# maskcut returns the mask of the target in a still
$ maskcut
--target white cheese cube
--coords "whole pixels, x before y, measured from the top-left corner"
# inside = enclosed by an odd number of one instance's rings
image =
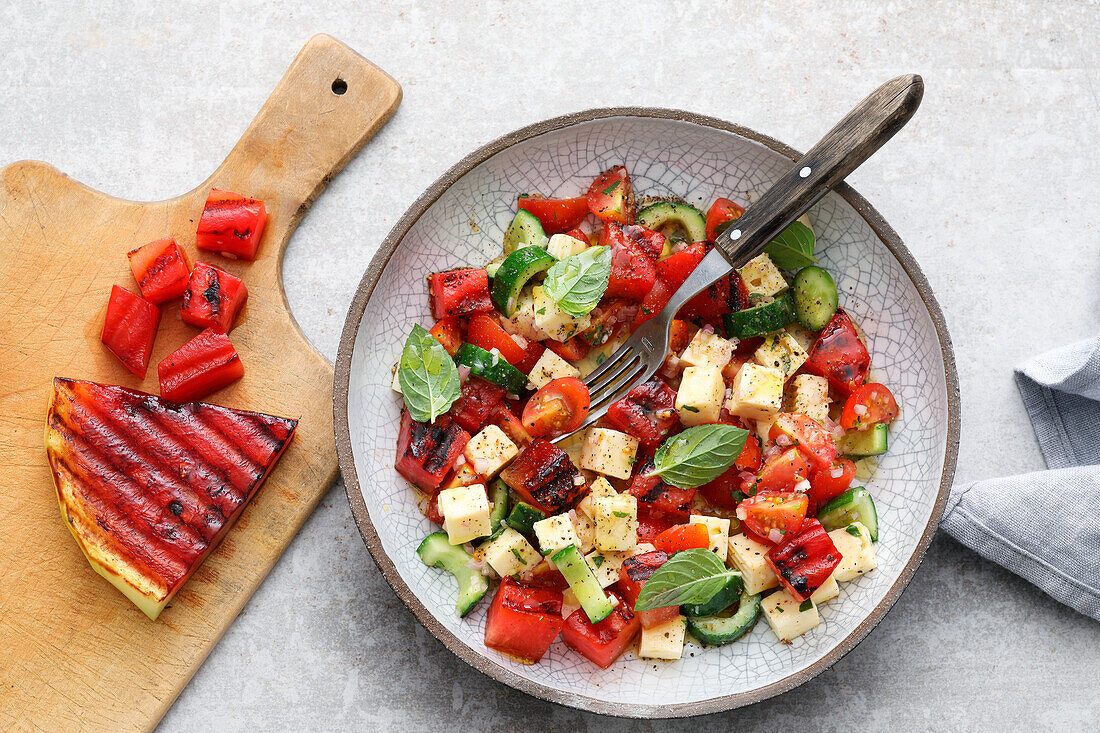
[[[768,297],[772,297],[787,289],[788,285],[783,275],[766,253],[762,253],[748,262],[739,271],[750,297],[755,294]]]
[[[867,529],[862,523],[856,522],[845,527],[831,531],[827,533],[842,556],[841,562],[833,572],[833,576],[836,580],[844,582],[853,580],[877,567],[877,557]]]
[[[637,440],[625,433],[605,428],[589,428],[585,435],[580,466],[581,468],[622,479],[630,478],[639,444]]]
[[[594,502],[596,498],[607,496],[616,496],[618,493],[612,485],[602,476],[598,476],[590,485],[589,491],[577,505],[577,509],[587,515],[590,519],[594,519],[595,515],[595,511]]]
[[[539,389],[555,379],[569,377],[580,378],[581,374],[577,368],[551,350],[546,349],[532,368],[528,378],[530,385],[533,389]]]
[[[808,352],[816,339],[816,333],[808,330],[803,327],[796,321],[785,327],[785,329],[804,351]]]
[[[723,399],[725,395],[725,386],[720,368],[707,367],[688,367],[684,370],[680,386],[676,396],[675,406],[682,424],[686,426],[692,426],[717,422],[719,418]]]
[[[681,658],[686,634],[686,620],[684,616],[680,615],[662,624],[648,628],[643,627],[638,648],[638,656],[643,658],[669,660],[676,660]]]
[[[597,550],[587,554],[585,558],[602,587],[606,588],[618,581],[620,577],[621,566],[626,559],[631,556],[631,552],[602,551]]]
[[[710,541],[709,549],[714,552],[724,563],[727,557],[730,523],[730,519],[718,517],[693,514],[688,518],[691,523],[701,523],[707,526]]]
[[[518,448],[498,426],[489,424],[470,439],[466,444],[463,455],[475,471],[488,479],[493,477],[518,454]]]
[[[450,544],[460,545],[480,537],[487,536],[491,533],[490,516],[490,506],[485,487],[482,483],[469,486],[441,490],[437,496],[438,509],[444,520],[443,527],[447,533]]]
[[[834,575],[830,575],[827,579],[810,597],[816,606],[836,598],[839,594],[839,585]]]
[[[777,369],[783,373],[784,381],[795,373],[808,358],[808,354],[787,331],[779,331],[768,335],[754,353],[754,360],[760,365]]]
[[[770,420],[759,420],[754,421],[754,429],[757,436],[760,441],[762,446],[767,446],[770,440],[770,431],[774,424],[774,419]]]
[[[784,376],[782,372],[774,368],[746,362],[738,372],[731,389],[731,393],[726,402],[726,408],[731,414],[749,419],[771,421],[782,407]]]
[[[637,516],[638,509],[637,498],[629,494],[622,494],[614,496],[594,499],[596,534],[595,543],[597,549],[605,551],[628,551],[633,549],[637,542],[638,521]]]
[[[511,528],[506,528],[499,536],[479,549],[487,563],[501,577],[515,575],[534,567],[542,560],[542,556],[527,540],[522,534]]]
[[[829,387],[827,378],[809,374],[798,374],[791,382],[788,400],[788,407],[791,412],[804,414],[823,424],[829,412]]]
[[[544,332],[551,338],[560,342],[564,342],[578,333],[588,328],[591,322],[590,316],[586,315],[578,318],[571,315],[560,308],[557,303],[546,295],[541,286],[536,286],[532,289],[534,304],[534,320],[536,328]]]
[[[395,364],[392,370],[393,375],[391,385],[392,390],[398,394],[403,394],[400,384],[398,376],[398,370],[399,364]]]
[[[536,326],[534,297],[531,288],[525,288],[517,298],[515,310],[507,320],[503,322],[503,326],[511,333],[517,334],[528,340],[535,341],[547,338],[547,334]]]
[[[580,511],[571,511],[569,515],[574,525],[575,532],[579,542],[577,546],[582,553],[590,552],[595,546],[595,519]]]
[[[762,611],[768,623],[780,641],[789,641],[800,636],[818,625],[821,619],[816,606],[812,599],[805,602],[797,600],[785,589],[781,589],[762,599]],[[799,610],[803,606],[807,610]]]
[[[741,572],[746,594],[755,594],[778,585],[778,578],[766,561],[766,557],[769,547],[750,538],[743,534],[738,534],[729,538],[728,545],[728,562],[735,568]]]
[[[562,610],[561,612],[562,618],[567,618],[580,608],[580,605],[576,598],[575,594],[571,588],[565,588],[563,592]]]
[[[567,514],[552,516],[534,523],[533,528],[542,554],[548,556],[561,549],[570,545],[581,546],[573,523]]]
[[[579,240],[567,234],[555,234],[550,239],[546,247],[547,252],[557,259],[561,260],[573,255],[578,254],[588,248],[588,243]]]
[[[713,333],[709,333],[701,329],[695,334],[681,355],[680,360],[684,366],[712,366],[720,369],[730,362],[735,347],[732,342]]]
[[[634,556],[656,551],[655,546],[649,543],[638,543],[630,554]]]

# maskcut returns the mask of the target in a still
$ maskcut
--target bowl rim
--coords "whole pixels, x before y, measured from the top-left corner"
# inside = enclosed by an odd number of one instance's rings
[[[833,188],[865,220],[898,261],[918,291],[934,324],[944,363],[947,398],[947,441],[939,491],[928,521],[914,551],[885,596],[847,636],[813,664],[763,687],[693,702],[658,705],[613,702],[569,692],[526,679],[501,666],[462,641],[448,629],[416,597],[386,553],[368,512],[355,467],[348,418],[348,402],[352,354],[360,323],[383,270],[409,229],[442,194],[472,169],[511,146],[541,135],[583,123],[615,117],[647,118],[685,122],[731,133],[763,145],[795,162],[802,153],[776,139],[740,125],[679,109],[644,107],[602,107],[563,115],[522,127],[481,146],[453,165],[412,203],[378,247],[354,295],[343,327],[334,374],[333,404],[336,448],[346,493],[357,526],[373,560],[393,590],[425,628],[459,658],[487,676],[540,699],[591,712],[627,718],[678,718],[720,712],[762,701],[803,684],[835,664],[869,634],[899,598],[921,563],[942,517],[956,468],[960,423],[960,400],[955,360],[945,318],[920,267],[895,230],[861,195],[844,182]]]

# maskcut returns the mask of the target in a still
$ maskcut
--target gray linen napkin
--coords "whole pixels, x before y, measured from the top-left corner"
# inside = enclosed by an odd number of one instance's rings
[[[1100,621],[1100,336],[1045,353],[1016,369],[1016,381],[1049,470],[958,485],[952,489],[941,527],[963,544],[1030,581],[1052,597],[1086,615]],[[1035,511],[1039,495],[1052,511]]]

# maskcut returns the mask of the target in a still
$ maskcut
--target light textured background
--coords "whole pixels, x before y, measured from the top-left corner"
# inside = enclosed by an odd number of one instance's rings
[[[1042,461],[1011,377],[1011,367],[1033,353],[1093,334],[1100,319],[1100,205],[1100,51],[1094,41],[1100,10],[1095,2],[880,2],[857,0],[805,3],[540,3],[534,7],[484,2],[402,4],[314,2],[301,7],[262,2],[75,5],[18,1],[0,8],[0,162],[37,157],[110,194],[141,199],[169,197],[199,184],[235,142],[306,38],[322,30],[341,38],[399,79],[405,98],[397,114],[315,204],[290,246],[285,269],[289,299],[308,337],[332,359],[347,303],[375,247],[415,196],[465,152],[511,129],[550,116],[594,106],[633,104],[687,108],[742,123],[804,149],[875,84],[899,72],[920,71],[928,84],[922,110],[896,140],[848,179],[892,223],[922,264],[946,313],[955,345],[963,396],[959,481],[1039,469]],[[679,724],[611,721],[527,698],[474,673],[419,627],[382,580],[357,534],[340,484],[336,485],[164,721],[162,729],[425,729],[458,720],[465,729],[774,730],[1088,728],[1100,718],[1100,627],[945,537],[938,537],[909,589],[879,627],[851,654],[805,687],[752,708]]]

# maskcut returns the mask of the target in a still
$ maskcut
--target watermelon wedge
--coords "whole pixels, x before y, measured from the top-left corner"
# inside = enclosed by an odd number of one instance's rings
[[[292,438],[298,421],[196,402],[176,404],[139,391],[86,381],[56,378],[47,417],[46,446],[64,520],[93,568],[155,620],[168,602],[229,530],[247,501],[255,494]]]

